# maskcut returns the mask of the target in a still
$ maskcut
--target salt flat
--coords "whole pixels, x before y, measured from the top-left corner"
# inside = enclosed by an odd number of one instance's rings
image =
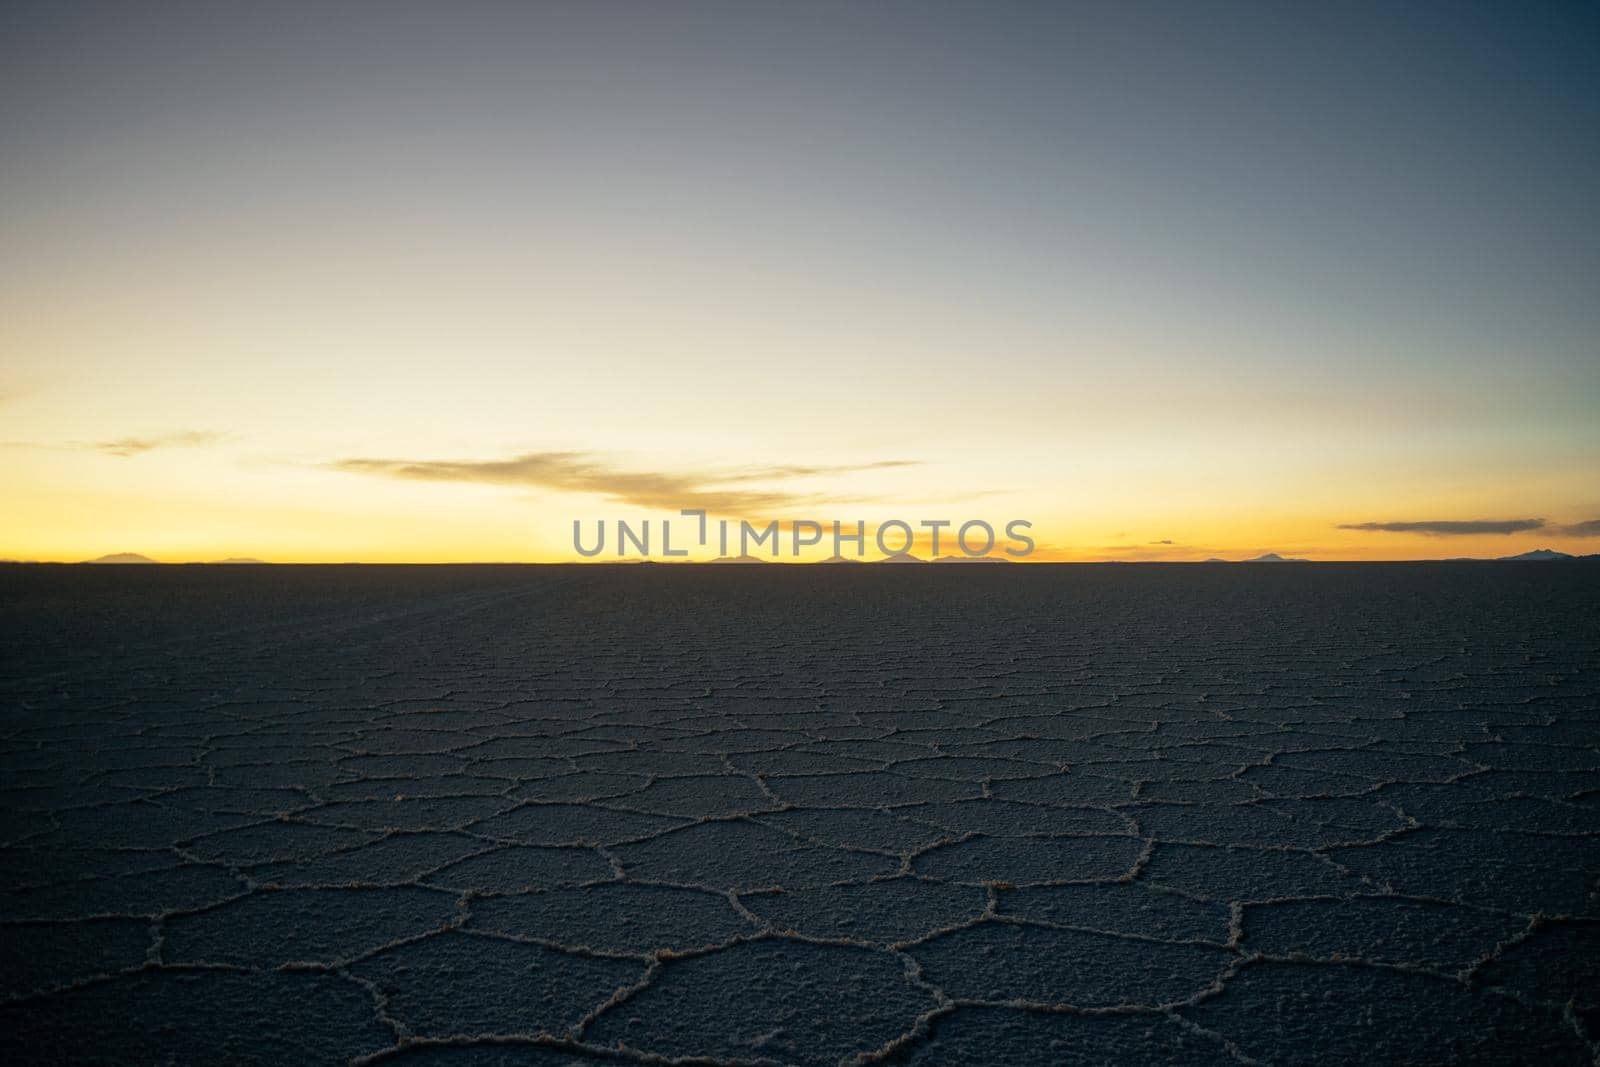
[[[0,1048],[8,1062],[526,1064],[627,1062],[1005,1064],[1109,1063],[1594,1062],[1600,1040],[1600,565],[1576,564],[921,567],[0,567],[0,839]]]

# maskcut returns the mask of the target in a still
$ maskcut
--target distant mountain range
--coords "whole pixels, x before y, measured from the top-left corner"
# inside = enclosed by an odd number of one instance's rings
[[[125,552],[111,554],[82,562],[92,564],[158,564],[162,562],[138,553]],[[261,565],[267,562],[256,558],[246,557],[231,557],[223,559],[204,562],[208,565],[221,565],[248,564]]]
[[[1458,557],[1432,562],[1506,562],[1551,561],[1600,558],[1600,555],[1577,556],[1546,548],[1542,548],[1519,554],[1489,559],[1474,557]],[[1312,561],[1296,558],[1287,558],[1270,552],[1260,556],[1239,562],[1254,563],[1303,563]],[[1214,558],[1203,561],[1209,563],[1230,562],[1218,558]]]
[[[1600,559],[1600,555],[1592,555],[1577,556],[1546,548],[1542,548],[1519,554],[1489,559],[1478,557],[1453,557],[1440,562],[1533,562],[1556,561],[1579,559]]]
[[[945,555],[929,560],[907,553],[901,553],[874,560],[835,555],[815,563],[830,565],[851,564],[1009,564],[1014,561],[1000,556],[985,556]],[[1515,555],[1493,558],[1471,557],[1454,557],[1441,560],[1420,560],[1412,562],[1536,562],[1578,560],[1600,560],[1600,553],[1578,556],[1546,548],[1541,548]],[[139,553],[119,552],[81,562],[89,564],[129,565],[134,564],[158,564],[162,562]],[[1213,557],[1200,561],[1208,564],[1239,563],[1308,563],[1313,561],[1304,558],[1286,557],[1274,552],[1268,552],[1253,558],[1236,561]],[[746,554],[741,556],[721,557],[706,562],[714,564],[757,564],[795,562],[800,561],[774,560]],[[266,561],[252,557],[229,557],[224,559],[205,561],[204,565],[271,565]],[[687,560],[624,559],[616,562],[630,563],[691,562]],[[15,560],[0,560],[4,563],[26,562]],[[1120,560],[1108,560],[1107,562],[1131,562]],[[1183,562],[1155,560],[1151,562]]]

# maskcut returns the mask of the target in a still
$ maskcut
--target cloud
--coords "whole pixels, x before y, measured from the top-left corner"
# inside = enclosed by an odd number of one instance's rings
[[[1449,536],[1495,534],[1510,534],[1545,529],[1547,525],[1543,518],[1500,520],[1439,520],[1372,522],[1339,524],[1339,529],[1369,532],[1406,532],[1421,533],[1428,536]]]
[[[1593,519],[1553,528],[1553,532],[1569,537],[1600,537],[1600,519]]]
[[[102,441],[71,441],[60,443],[48,443],[29,441],[3,441],[0,445],[7,448],[39,449],[62,451],[95,451],[124,458],[163,448],[205,447],[222,440],[228,435],[211,431],[182,431],[166,434],[141,437],[131,437]]]
[[[1520,533],[1538,530],[1551,535],[1577,538],[1600,537],[1600,519],[1592,519],[1564,525],[1549,522],[1540,518],[1501,520],[1454,520],[1387,522],[1370,522],[1350,524],[1340,524],[1337,528],[1369,532],[1413,532],[1431,536],[1441,536]]]
[[[1050,546],[1049,551],[1063,559],[1083,561],[1150,562],[1183,562],[1236,550],[1220,550],[1171,539],[1164,539],[1142,542],[1125,539],[1096,545],[1080,544],[1066,544]]]
[[[182,431],[168,434],[144,437],[131,437],[99,442],[75,442],[73,447],[97,450],[114,456],[127,457],[162,448],[201,447],[211,445],[222,439],[222,434],[210,431]]]
[[[328,463],[333,470],[407,480],[477,483],[600,495],[618,503],[663,510],[699,508],[720,515],[752,515],[835,497],[776,489],[724,488],[728,486],[910,466],[917,461],[893,460],[850,465],[753,467],[722,471],[639,472],[617,468],[586,452],[537,452],[496,460],[469,461],[350,458]]]
[[[870,470],[901,468],[920,465],[919,461],[903,460],[890,460],[851,465],[813,466],[777,466],[730,472],[716,476],[716,481],[725,482],[764,480],[778,478],[794,478],[847,473]]]

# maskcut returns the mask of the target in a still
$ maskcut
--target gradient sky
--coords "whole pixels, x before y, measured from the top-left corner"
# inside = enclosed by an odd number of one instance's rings
[[[663,517],[697,502],[752,518],[1032,520],[1042,559],[1197,558],[1277,552],[1333,559],[1502,555],[1540,546],[1600,552],[1600,4],[986,4],[53,3],[0,5],[0,557],[64,560],[132,550],[165,560],[529,560],[569,558],[572,519]]]

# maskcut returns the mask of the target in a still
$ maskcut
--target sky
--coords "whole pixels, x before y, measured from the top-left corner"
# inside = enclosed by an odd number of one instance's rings
[[[1600,550],[1600,4],[1588,3],[593,3],[0,3],[0,558],[74,560],[127,550],[162,560],[571,561],[573,521],[661,521],[694,506],[737,520],[1030,522],[1038,560],[1247,558],[1266,551],[1319,559],[1398,559]]]

